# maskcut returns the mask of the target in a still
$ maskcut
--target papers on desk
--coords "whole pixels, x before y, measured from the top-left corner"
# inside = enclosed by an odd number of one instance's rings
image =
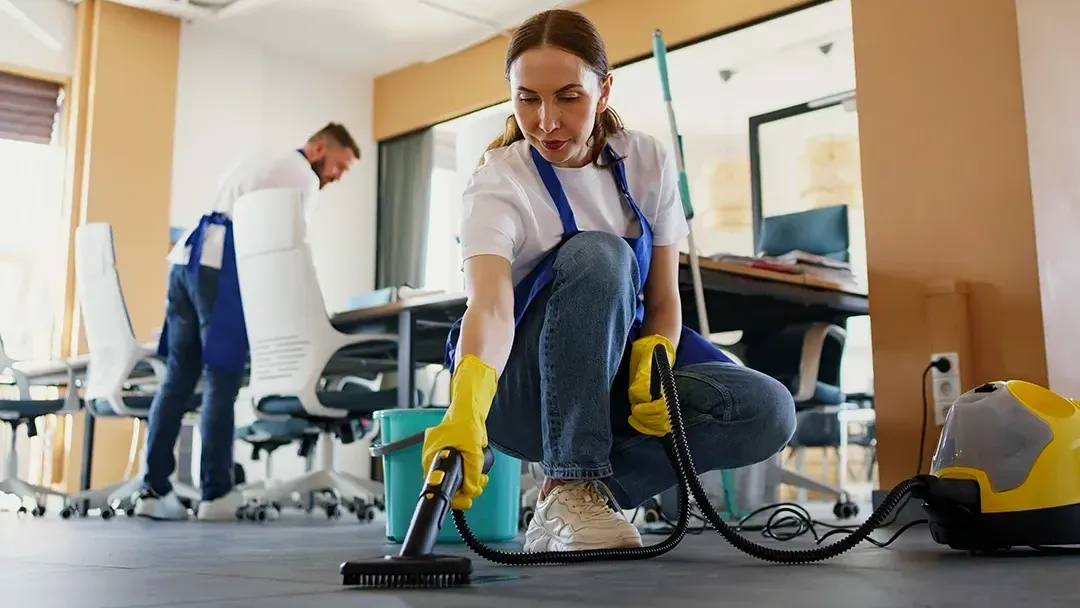
[[[378,289],[351,297],[349,303],[349,310],[360,310],[399,302],[403,302],[419,298],[442,294],[444,290],[432,290],[418,289],[408,286],[401,286]]]
[[[407,286],[404,286],[397,288],[397,300],[406,300],[414,298],[443,294],[445,290],[435,289],[418,289]]]
[[[793,275],[799,275],[813,279],[812,283],[837,288],[853,287],[859,285],[859,280],[854,274],[849,263],[828,258],[796,250],[781,256],[765,256],[749,257],[721,253],[709,256],[710,259],[765,270]]]
[[[751,257],[728,254],[715,254],[708,257],[709,259],[742,265],[749,267],[791,274],[801,274],[803,272],[796,261],[792,260],[784,260],[777,258],[765,256],[759,257]]]

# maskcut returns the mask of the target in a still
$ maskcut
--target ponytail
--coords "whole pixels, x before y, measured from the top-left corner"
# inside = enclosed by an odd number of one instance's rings
[[[596,119],[591,136],[590,157],[594,159],[594,163],[601,167],[606,167],[621,161],[623,157],[613,159],[610,163],[602,162],[601,156],[609,138],[622,132],[625,128],[620,116],[609,105]],[[506,119],[504,131],[489,144],[479,160],[479,165],[483,164],[486,153],[496,149],[506,147],[520,140],[524,140],[524,136],[514,115],[510,114]]]
[[[620,116],[609,105],[596,119],[591,139],[590,155],[598,167],[607,167],[619,163],[624,157],[618,157],[606,162],[602,162],[602,155],[609,138],[623,132],[625,128]]]
[[[509,146],[517,141],[524,140],[524,136],[516,120],[515,116],[512,114],[507,117],[505,122],[504,131],[489,144],[479,160],[479,165],[483,165],[484,159],[486,153],[496,149]]]

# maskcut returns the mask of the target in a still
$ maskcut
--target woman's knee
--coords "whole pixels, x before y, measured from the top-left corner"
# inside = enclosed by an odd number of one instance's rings
[[[753,394],[762,416],[762,431],[761,442],[764,453],[761,459],[769,458],[784,449],[793,437],[796,426],[795,406],[792,394],[784,384],[769,375],[758,373]]]
[[[684,397],[683,413],[687,423],[704,419],[711,419],[724,424],[740,427],[754,437],[745,444],[745,449],[754,452],[744,454],[748,462],[759,462],[773,456],[784,448],[793,436],[795,428],[795,407],[791,393],[781,382],[761,372],[732,364],[720,363],[706,363],[689,366],[676,372],[680,395]]]
[[[554,269],[560,280],[589,283],[591,290],[612,291],[624,291],[627,287],[636,290],[639,271],[637,261],[633,251],[625,239],[611,233],[600,231],[590,231],[577,234],[566,242],[559,251],[554,262]]]

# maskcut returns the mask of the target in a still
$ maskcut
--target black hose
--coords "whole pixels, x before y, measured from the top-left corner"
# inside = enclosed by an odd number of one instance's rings
[[[894,487],[877,509],[851,534],[832,544],[799,550],[780,549],[758,544],[742,536],[715,511],[698,479],[687,443],[674,377],[663,346],[659,346],[653,351],[654,377],[658,376],[669,411],[672,433],[664,438],[664,448],[679,480],[676,487],[679,510],[679,519],[672,534],[656,545],[634,548],[537,552],[503,551],[486,546],[476,538],[468,526],[464,512],[453,510],[454,522],[463,540],[470,549],[485,559],[506,565],[531,565],[577,563],[596,561],[620,561],[652,558],[669,552],[685,537],[688,528],[690,507],[687,492],[687,488],[708,522],[734,547],[751,556],[774,563],[795,564],[808,563],[826,560],[848,551],[866,539],[900,503],[905,496],[923,483],[917,478],[908,479]]]

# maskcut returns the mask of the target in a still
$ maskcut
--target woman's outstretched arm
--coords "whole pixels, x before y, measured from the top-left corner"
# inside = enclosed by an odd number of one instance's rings
[[[500,255],[477,255],[466,260],[464,266],[466,292],[468,300],[467,308],[462,321],[456,355],[458,363],[465,355],[473,355],[495,369],[498,376],[502,374],[510,353],[515,331],[514,308],[514,296],[510,262]]]

